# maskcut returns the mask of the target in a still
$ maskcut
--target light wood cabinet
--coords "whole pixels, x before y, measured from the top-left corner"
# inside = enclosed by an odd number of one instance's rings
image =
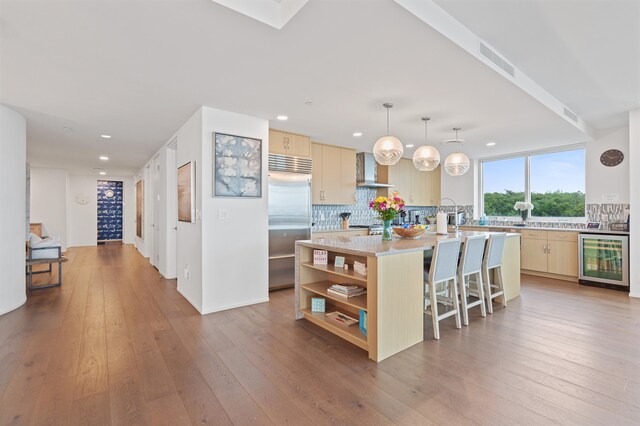
[[[391,191],[398,191],[407,206],[431,206],[438,205],[440,198],[440,167],[431,172],[422,172],[416,169],[411,160],[405,159],[401,159],[396,165],[390,166],[378,166],[381,167],[387,167],[386,173],[381,174],[381,176],[387,175],[387,183],[394,185]],[[378,191],[378,195],[385,195],[389,190],[386,189]]]
[[[306,136],[296,134],[288,133],[270,129],[269,134],[269,152],[271,153],[288,155],[300,157],[311,157],[311,147],[310,138]]]
[[[355,151],[348,149],[314,143],[311,143],[311,149],[313,165],[312,180],[312,204],[329,204],[338,205],[355,204],[356,178],[356,160]]]
[[[578,252],[577,233],[564,231],[551,231],[521,230],[521,236],[522,240],[521,245],[521,265],[524,270],[565,276],[577,278],[578,274]]]

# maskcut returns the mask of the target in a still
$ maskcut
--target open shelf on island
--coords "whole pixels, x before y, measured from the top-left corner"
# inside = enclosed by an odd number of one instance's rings
[[[314,293],[343,304],[358,309],[367,310],[367,296],[366,294],[350,298],[342,297],[328,293],[327,289],[337,283],[329,281],[320,281],[315,283],[301,284],[301,288]]]
[[[350,326],[345,326],[340,324],[334,320],[326,317],[326,313],[319,313],[311,312],[310,309],[302,309],[304,316],[304,318],[325,329],[352,343],[367,351],[369,350],[369,346],[367,342],[367,337],[363,335],[359,328],[358,324],[354,324]],[[326,308],[327,313],[337,310],[333,305],[327,305]]]
[[[367,277],[363,275],[357,273],[351,269],[346,270],[342,268],[337,268],[332,265],[324,265],[314,264],[311,262],[303,262],[302,265],[310,268],[326,272],[358,281],[366,283],[367,281]]]

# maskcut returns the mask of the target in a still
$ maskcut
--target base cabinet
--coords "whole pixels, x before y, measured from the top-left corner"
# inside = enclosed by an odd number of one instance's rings
[[[537,272],[545,274],[551,274],[573,279],[577,279],[578,275],[578,252],[577,233],[573,232],[557,231],[547,231],[523,230],[521,233],[522,240],[521,245],[521,261],[522,269],[528,272]]]

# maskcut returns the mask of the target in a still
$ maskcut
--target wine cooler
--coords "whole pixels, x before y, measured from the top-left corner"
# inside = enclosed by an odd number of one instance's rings
[[[586,234],[579,234],[579,280],[581,284],[598,284],[607,287],[628,290],[629,286],[629,268],[628,245],[628,236],[618,235],[594,234]]]

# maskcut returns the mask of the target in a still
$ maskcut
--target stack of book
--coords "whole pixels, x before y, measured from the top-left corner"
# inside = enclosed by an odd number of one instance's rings
[[[335,284],[330,287],[326,290],[330,294],[340,296],[346,298],[356,297],[361,295],[366,294],[366,288],[357,285],[341,284]]]

